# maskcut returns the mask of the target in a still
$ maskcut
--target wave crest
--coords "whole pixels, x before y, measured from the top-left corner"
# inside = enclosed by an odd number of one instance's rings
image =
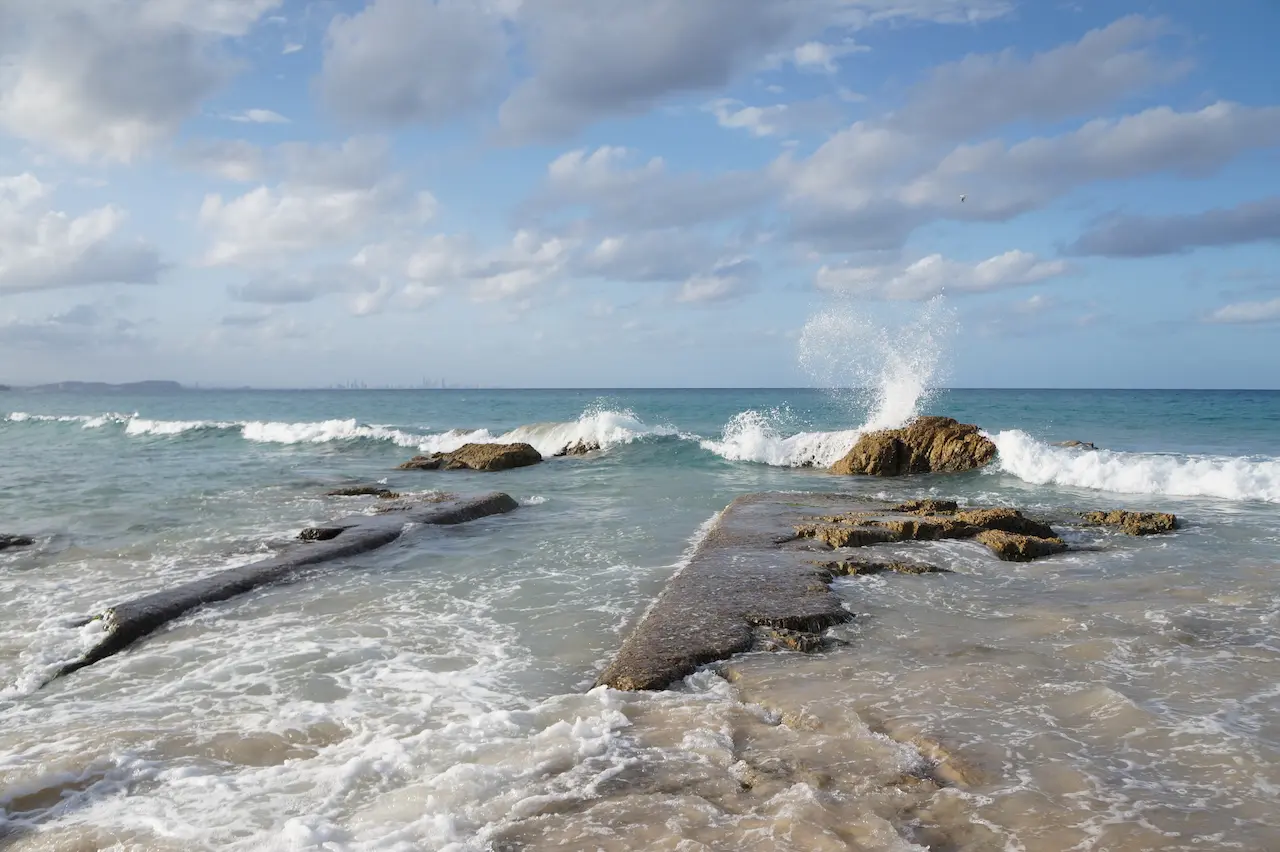
[[[724,428],[721,440],[705,439],[699,441],[700,447],[731,461],[747,461],[785,467],[828,467],[848,452],[859,436],[860,430],[801,432],[785,437],[781,434],[781,427],[790,417],[789,412],[775,409],[769,412],[750,410],[735,415]]]
[[[1102,450],[1086,451],[1050,446],[1019,430],[1005,430],[992,437],[998,448],[997,469],[1036,485],[1062,485],[1120,493],[1199,497],[1280,503],[1280,460],[1242,457],[1182,456],[1130,453]]]

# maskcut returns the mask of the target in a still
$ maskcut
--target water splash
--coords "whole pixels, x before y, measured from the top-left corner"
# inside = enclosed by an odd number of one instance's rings
[[[864,417],[860,431],[896,428],[919,414],[946,375],[943,357],[956,326],[954,311],[940,294],[919,306],[916,315],[905,324],[893,325],[877,320],[865,305],[849,302],[828,307],[811,317],[802,331],[799,344],[799,362],[817,386],[827,389],[854,417]]]

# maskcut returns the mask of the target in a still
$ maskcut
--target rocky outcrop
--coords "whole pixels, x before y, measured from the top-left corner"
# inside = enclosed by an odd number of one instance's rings
[[[1140,536],[1168,532],[1178,529],[1179,524],[1175,515],[1168,513],[1146,512],[1134,512],[1117,510],[1108,512],[1097,511],[1081,514],[1085,521],[1090,524],[1116,527],[1127,535]]]
[[[894,476],[935,472],[961,472],[983,467],[995,457],[996,449],[994,443],[980,433],[978,427],[943,417],[919,417],[901,429],[872,432],[862,435],[849,453],[830,468],[832,473],[850,475]]]
[[[913,501],[884,512],[856,512],[820,517],[794,527],[797,538],[816,540],[834,549],[865,547],[886,543],[976,538],[1003,559],[1036,558],[1065,550],[1066,546],[1049,525],[1023,516],[1020,511],[1009,508],[954,510],[952,501],[935,501],[927,507],[923,501]],[[914,513],[903,512],[904,508]]]
[[[450,453],[436,453],[429,456],[417,456],[398,467],[403,470],[431,470],[438,469],[451,470],[468,469],[480,471],[499,471],[536,464],[542,461],[542,456],[535,448],[526,443],[498,444],[469,443]]]
[[[174,620],[202,606],[223,601],[265,586],[286,583],[308,574],[318,566],[367,553],[399,539],[411,525],[454,525],[517,509],[518,503],[507,494],[497,492],[477,497],[452,499],[423,508],[407,508],[398,512],[372,516],[356,515],[304,531],[306,543],[293,546],[274,558],[225,570],[175,587],[123,602],[82,623],[102,622],[105,638],[80,658],[63,666],[54,677],[62,677],[117,653]]]
[[[576,456],[581,456],[600,451],[602,446],[597,442],[580,439],[567,445],[554,454],[557,457]]]
[[[365,486],[351,486],[336,489],[326,492],[326,496],[349,497],[371,496],[381,499],[399,499],[400,494],[380,486],[363,485]]]
[[[1022,562],[1067,551],[1067,546],[1062,539],[1055,537],[1043,537],[1016,534],[996,529],[982,531],[976,536],[976,540],[991,549],[1001,560]]]
[[[1075,440],[1069,440],[1055,443],[1054,446],[1078,449],[1083,450],[1097,450],[1096,445],[1090,442]]]
[[[11,548],[26,547],[34,544],[34,540],[28,536],[8,534],[0,534],[0,551]]]
[[[912,575],[935,573],[954,573],[949,570],[928,564],[899,561],[880,562],[855,560],[841,560],[843,561],[813,562],[834,576],[867,576],[885,573],[894,573]]]
[[[958,510],[958,504],[954,500],[922,499],[904,502],[894,507],[893,511],[913,514],[928,515],[952,513]]]

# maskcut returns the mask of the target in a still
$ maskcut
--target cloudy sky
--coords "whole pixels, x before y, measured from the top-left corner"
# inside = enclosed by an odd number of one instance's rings
[[[1018,0],[0,0],[0,381],[174,379],[205,384],[312,386],[353,379],[403,385],[428,377],[506,386],[790,386],[808,381],[796,362],[797,336],[808,318],[833,303],[892,324],[909,322],[939,292],[957,318],[950,383],[961,386],[1280,387],[1280,61],[1274,53],[1280,6],[1271,0],[1208,3]]]

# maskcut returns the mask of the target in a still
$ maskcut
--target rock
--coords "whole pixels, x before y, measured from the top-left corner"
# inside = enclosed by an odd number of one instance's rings
[[[922,499],[907,501],[895,506],[893,511],[913,514],[926,515],[942,514],[955,512],[959,508],[955,500]]]
[[[816,633],[769,627],[761,629],[757,644],[764,650],[769,651],[789,650],[804,653],[810,653],[819,649],[823,641],[822,636]]]
[[[997,452],[994,443],[979,433],[978,427],[943,417],[919,417],[901,429],[878,431],[862,435],[849,453],[830,468],[832,473],[850,475],[894,476],[934,472],[961,472],[979,468],[990,462]]]
[[[970,524],[990,530],[996,530],[1023,535],[1044,538],[1053,538],[1057,535],[1048,525],[1026,518],[1017,510],[1006,508],[995,508],[960,512],[955,515],[955,521]]]
[[[1062,539],[1055,537],[1041,537],[1012,533],[1001,530],[985,530],[976,536],[976,540],[991,549],[1002,561],[1030,561],[1034,559],[1066,551],[1068,547]]]
[[[8,534],[0,534],[0,552],[9,548],[26,547],[34,544],[34,540],[28,536]]]
[[[429,456],[419,455],[400,465],[397,469],[406,470],[433,470],[438,469],[442,466],[444,459],[444,454],[440,453],[436,453]]]
[[[399,466],[401,470],[433,470],[437,469],[452,470],[468,469],[480,471],[498,471],[535,464],[542,461],[542,456],[535,448],[525,443],[493,444],[469,443],[450,453],[436,453],[429,456],[417,456]]]
[[[1084,450],[1097,450],[1096,445],[1090,442],[1075,440],[1069,440],[1055,443],[1054,446],[1073,448]]]
[[[1081,516],[1090,524],[1118,527],[1126,534],[1136,536],[1148,535],[1176,530],[1179,526],[1176,516],[1169,513],[1143,512],[1133,512],[1118,510],[1109,512],[1088,512]]]
[[[601,445],[597,442],[580,439],[567,445],[559,450],[555,455],[557,457],[576,456],[580,456],[601,450]]]
[[[822,542],[832,548],[849,547],[861,547],[901,540],[891,531],[877,526],[845,526],[814,524],[795,526],[797,538],[812,538]]]
[[[336,489],[326,492],[326,496],[349,497],[371,496],[381,499],[398,499],[400,494],[379,486],[351,486]]]
[[[868,576],[887,572],[912,575],[935,573],[954,573],[949,570],[928,564],[897,561],[884,562],[843,560],[845,561],[817,562],[812,563],[837,576]]]
[[[344,528],[338,527],[309,527],[303,529],[299,534],[298,538],[303,541],[328,541],[334,539],[344,532]]]

